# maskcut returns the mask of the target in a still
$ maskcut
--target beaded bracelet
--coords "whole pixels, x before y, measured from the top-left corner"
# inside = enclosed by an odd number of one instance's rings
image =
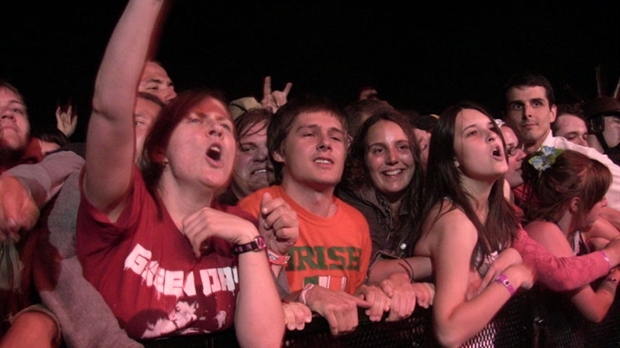
[[[510,282],[505,274],[500,274],[494,281],[505,286],[508,290],[509,291],[511,296],[513,296],[514,295],[516,291]]]

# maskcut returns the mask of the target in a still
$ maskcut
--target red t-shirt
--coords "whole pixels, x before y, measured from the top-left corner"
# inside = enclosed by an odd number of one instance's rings
[[[160,201],[161,214],[158,209],[155,199],[149,194],[139,170],[135,166],[134,171],[135,180],[128,202],[116,223],[111,223],[105,215],[89,203],[83,194],[78,213],[77,230],[77,252],[84,271],[85,278],[97,288],[118,319],[120,325],[134,339],[162,336],[169,334],[201,334],[224,330],[233,324],[238,287],[237,258],[231,254],[231,244],[218,238],[212,238],[208,247],[209,252],[199,259],[195,257],[188,239],[181,233]],[[256,224],[256,220],[238,208],[227,206],[213,206],[216,209],[244,217]]]

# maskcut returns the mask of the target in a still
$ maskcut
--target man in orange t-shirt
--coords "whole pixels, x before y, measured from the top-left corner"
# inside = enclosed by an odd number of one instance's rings
[[[288,258],[286,270],[291,292],[286,300],[301,302],[327,319],[333,335],[354,330],[358,323],[357,307],[365,308],[371,320],[380,320],[384,311],[389,310],[389,300],[379,288],[364,284],[369,265],[372,246],[367,222],[360,212],[334,196],[334,190],[342,175],[347,152],[346,121],[336,106],[324,98],[305,96],[291,101],[275,114],[269,125],[267,139],[270,158],[273,162],[275,179],[280,184],[256,191],[239,202],[241,207],[255,216],[259,216],[262,197],[267,194],[275,199],[282,199],[296,212],[299,223],[299,240],[290,251],[288,257],[270,251],[270,259],[274,262],[282,262]]]

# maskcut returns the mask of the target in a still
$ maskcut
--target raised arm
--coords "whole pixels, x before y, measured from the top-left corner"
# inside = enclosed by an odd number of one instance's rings
[[[96,78],[93,102],[93,111],[91,115],[87,133],[86,170],[83,187],[86,195],[92,204],[114,221],[124,206],[124,199],[132,179],[132,172],[135,156],[133,112],[139,80],[148,54],[151,41],[164,0],[130,0],[116,26],[106,49]]]

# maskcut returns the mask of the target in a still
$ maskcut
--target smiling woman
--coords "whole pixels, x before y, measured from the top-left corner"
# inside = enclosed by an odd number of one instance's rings
[[[423,181],[423,172],[416,140],[413,130],[404,115],[395,110],[384,110],[370,116],[360,129],[350,148],[343,182],[340,186],[338,194],[340,198],[357,208],[365,215],[370,227],[373,244],[373,255],[380,250],[398,254],[403,252],[398,248],[402,232],[401,227],[407,225],[407,221],[411,215],[408,210],[410,206],[406,199],[411,196],[409,191],[421,189]],[[417,202],[412,202],[413,208],[417,207]]]
[[[419,155],[419,151],[413,129],[404,115],[393,109],[383,109],[372,114],[363,124],[352,143],[347,161],[344,180],[338,190],[338,197],[353,206],[363,214],[369,225],[373,245],[372,249],[373,261],[369,270],[368,280],[370,284],[382,284],[390,287],[393,304],[388,320],[398,320],[408,317],[417,305],[427,307],[432,303],[433,293],[432,285],[425,283],[414,283],[414,279],[422,279],[430,275],[430,264],[427,259],[415,258],[406,258],[407,246],[403,241],[410,232],[419,204],[417,200],[423,184],[424,171]]]

